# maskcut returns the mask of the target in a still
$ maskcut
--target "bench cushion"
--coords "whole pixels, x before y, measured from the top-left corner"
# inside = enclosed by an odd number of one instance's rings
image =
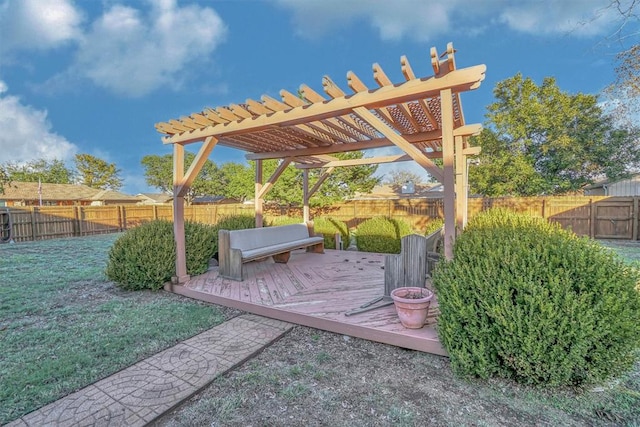
[[[311,245],[323,243],[324,239],[321,237],[310,237],[312,238],[301,239],[290,242],[281,243],[274,245],[252,249],[242,250],[242,258],[245,260],[251,260],[268,256],[275,254],[289,251]]]
[[[235,230],[230,232],[230,248],[239,249],[244,252],[265,247],[272,247],[281,244],[289,243],[293,241],[301,240],[310,238],[306,224],[292,224],[290,225],[242,230]]]

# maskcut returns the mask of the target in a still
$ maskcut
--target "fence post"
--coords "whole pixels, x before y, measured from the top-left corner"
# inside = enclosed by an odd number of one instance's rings
[[[120,206],[121,212],[122,231],[126,231],[127,229],[126,213],[126,209],[124,206]]]
[[[632,240],[636,241],[637,239],[638,241],[638,216],[639,200],[637,196],[636,195],[633,199],[632,216]]]
[[[153,210],[153,220],[157,220],[158,218],[157,206],[155,205],[154,204],[152,208]]]
[[[546,214],[545,210],[546,206],[546,199],[542,199],[542,204],[541,208],[542,212],[542,218],[545,219],[546,219]]]
[[[593,239],[595,238],[596,220],[596,210],[597,208],[593,203],[592,199],[589,199],[590,219],[590,238]]]
[[[37,234],[36,217],[35,219],[37,208],[35,207],[31,207],[30,210],[31,230],[31,236],[33,241],[37,240]]]
[[[74,229],[74,233],[73,231],[74,236],[81,236],[82,234],[81,222],[80,213],[79,211],[80,207],[76,206],[74,206],[73,208],[72,206],[74,218],[74,223],[73,227]]]
[[[117,226],[119,232],[121,232],[123,231],[122,226],[122,220],[121,209],[121,205],[117,205],[115,206],[116,210],[116,214]]]

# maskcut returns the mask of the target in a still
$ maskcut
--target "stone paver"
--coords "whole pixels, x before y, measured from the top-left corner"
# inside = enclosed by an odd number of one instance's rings
[[[243,362],[289,330],[293,325],[288,323],[253,315],[243,315],[230,320],[174,346],[79,391],[63,398],[8,424],[7,427],[54,426],[66,427],[79,426],[143,426],[153,421],[210,383],[218,376]]]

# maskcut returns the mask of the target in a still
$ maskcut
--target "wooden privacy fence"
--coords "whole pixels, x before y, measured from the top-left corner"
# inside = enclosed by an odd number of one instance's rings
[[[623,239],[638,240],[639,197],[616,197],[592,196],[586,197],[492,198],[470,198],[468,208],[469,218],[484,210],[494,207],[501,207],[535,216],[539,216],[558,223],[580,235],[601,239]],[[3,213],[6,208],[10,211],[12,239],[18,242],[23,241],[90,235],[123,231],[150,220],[159,219],[173,220],[172,205],[145,206],[141,205],[105,206],[0,208]],[[344,221],[352,229],[366,219],[377,216],[386,216],[402,219],[412,224],[416,230],[423,230],[430,219],[443,217],[442,199],[402,199],[398,200],[364,200],[350,201],[324,208],[312,209],[312,217],[329,216]],[[185,207],[185,220],[214,224],[223,216],[243,214],[254,216],[254,205],[224,204],[220,205],[196,205]],[[301,208],[277,206],[268,206],[265,210],[267,219],[285,215],[302,217]]]

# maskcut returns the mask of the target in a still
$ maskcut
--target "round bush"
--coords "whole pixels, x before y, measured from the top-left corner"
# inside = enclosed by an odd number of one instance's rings
[[[319,234],[323,234],[324,238],[324,247],[327,249],[336,249],[335,236],[336,233],[340,233],[342,237],[342,241],[348,245],[350,237],[350,234],[347,225],[342,221],[332,218],[319,217],[313,219],[314,227],[314,233]],[[269,226],[276,226],[300,223],[304,222],[302,217],[279,216],[271,219]]]
[[[374,217],[363,222],[356,228],[356,242],[359,251],[394,254],[400,253],[401,245],[401,238],[412,233],[412,229],[410,225],[402,220],[385,217]]]
[[[444,226],[444,219],[440,218],[433,218],[428,221],[428,222],[425,228],[425,231],[424,235],[426,236],[440,229]]]
[[[145,223],[133,229],[129,230],[115,241],[109,252],[108,261],[105,273],[108,278],[117,283],[122,289],[133,290],[150,289],[155,290],[160,289],[175,273],[176,250],[172,222],[164,220],[158,220]],[[209,261],[214,253],[214,240],[215,232],[214,227],[200,223],[186,222],[185,228],[186,261],[188,274],[193,275],[202,274],[207,270]]]
[[[342,221],[332,218],[319,217],[314,219],[314,232],[323,234],[324,238],[324,247],[328,249],[336,249],[335,233],[340,233],[344,248],[345,248],[349,245],[350,237],[348,226]]]
[[[270,219],[268,223],[268,226],[279,226],[286,225],[303,223],[304,222],[302,217],[279,216]]]
[[[440,340],[449,353],[453,369],[460,374],[485,378],[491,376],[507,377],[526,384],[576,385],[601,381],[632,367],[635,351],[640,344],[640,295],[636,287],[640,276],[637,270],[626,264],[612,252],[597,243],[577,236],[543,220],[499,209],[486,212],[474,218],[454,244],[454,260],[440,262],[436,268],[433,281],[437,291],[440,313],[438,328]]]

